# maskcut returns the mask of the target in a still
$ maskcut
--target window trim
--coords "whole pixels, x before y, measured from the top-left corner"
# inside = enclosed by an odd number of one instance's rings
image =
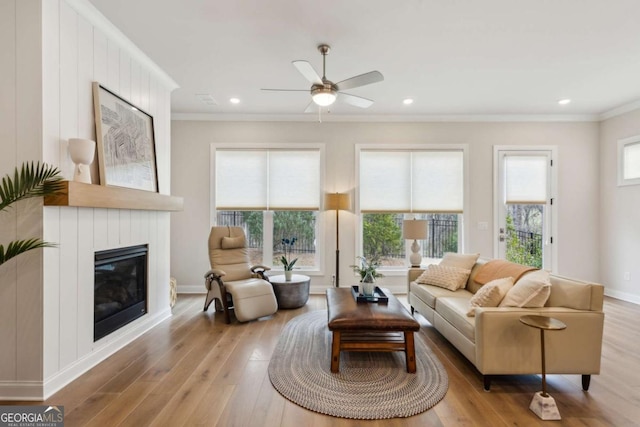
[[[392,144],[386,143],[381,144],[369,143],[357,143],[355,146],[355,199],[354,203],[355,223],[355,245],[356,255],[363,252],[362,219],[362,213],[360,207],[360,155],[361,151],[371,150],[392,151],[445,151],[460,150],[463,154],[463,212],[458,214],[460,218],[458,244],[458,251],[462,253],[467,245],[466,239],[469,234],[468,224],[469,210],[469,144],[439,144],[417,143]],[[410,251],[406,251],[405,258],[407,265],[401,268],[384,268],[384,274],[390,276],[399,276],[406,275],[409,264],[409,258]]]
[[[640,185],[640,177],[635,178],[624,179],[624,151],[627,146],[635,145],[640,143],[640,135],[636,135],[634,136],[618,140],[617,143],[617,185],[621,186]]]
[[[303,274],[311,276],[320,276],[324,275],[325,269],[325,239],[321,238],[325,233],[325,225],[321,213],[323,210],[323,191],[325,180],[326,145],[322,143],[239,143],[223,142],[223,143],[210,143],[209,174],[209,227],[216,225],[215,184],[215,157],[217,149],[258,150],[276,149],[298,151],[302,149],[318,150],[320,154],[320,187],[318,191],[320,195],[320,210],[318,211],[316,244],[317,262],[316,268],[304,269]],[[280,271],[277,266],[273,266],[273,271]],[[273,240],[272,231],[271,238]]]

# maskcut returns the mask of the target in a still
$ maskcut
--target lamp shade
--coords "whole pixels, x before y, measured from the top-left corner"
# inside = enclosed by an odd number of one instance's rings
[[[325,200],[325,210],[348,210],[350,206],[350,199],[348,193],[327,193]]]
[[[427,220],[421,220],[414,219],[410,220],[403,220],[403,237],[406,239],[422,240],[427,238]]]
[[[336,93],[333,89],[321,87],[316,89],[312,90],[312,98],[315,103],[320,106],[328,106],[334,103],[337,97]]]

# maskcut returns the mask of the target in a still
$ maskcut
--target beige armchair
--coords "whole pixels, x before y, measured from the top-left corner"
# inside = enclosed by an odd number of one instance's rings
[[[244,231],[241,227],[219,226],[214,226],[211,230],[208,243],[211,268],[205,275],[205,285],[207,289],[204,311],[208,310],[209,305],[215,300],[215,306],[217,311],[224,311],[226,323],[230,323],[230,311],[232,308],[238,321],[243,322],[276,313],[278,306],[272,287],[263,273],[270,268],[263,266],[250,267],[245,235]]]

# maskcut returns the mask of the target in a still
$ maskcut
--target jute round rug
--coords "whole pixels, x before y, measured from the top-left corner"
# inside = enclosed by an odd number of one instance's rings
[[[327,326],[327,312],[323,310],[307,313],[294,318],[285,326],[271,359],[268,370],[271,383],[285,398],[309,410],[338,417],[357,419],[382,419],[411,416],[425,411],[433,406],[443,398],[448,388],[448,378],[445,370],[437,358],[416,333],[415,340],[417,372],[412,374],[406,372],[404,352],[341,352],[340,373],[330,373],[331,334]]]

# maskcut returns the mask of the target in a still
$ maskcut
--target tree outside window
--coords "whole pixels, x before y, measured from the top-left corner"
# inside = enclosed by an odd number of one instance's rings
[[[409,215],[400,213],[367,213],[362,215],[363,239],[363,253],[366,258],[375,257],[381,260],[382,267],[406,267],[408,255],[405,250],[406,243],[402,236],[402,221]],[[419,219],[426,219],[428,223],[428,235],[427,239],[419,241],[423,259],[441,259],[445,252],[458,252],[458,229],[459,223],[457,214],[411,214],[410,216]]]

